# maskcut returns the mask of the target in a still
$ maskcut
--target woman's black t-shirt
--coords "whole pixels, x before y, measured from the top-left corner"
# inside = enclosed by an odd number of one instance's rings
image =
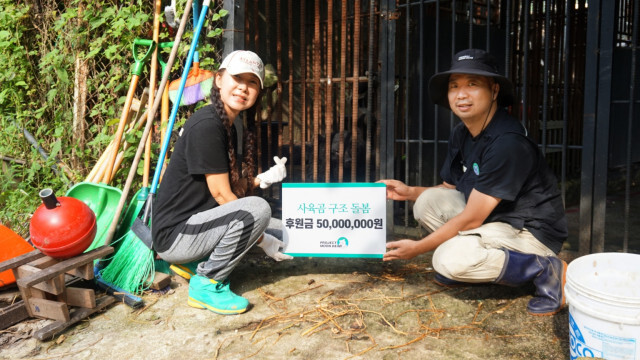
[[[229,172],[228,134],[213,105],[208,105],[194,113],[186,122],[175,144],[174,149],[158,190],[153,206],[152,224],[153,244],[155,251],[162,252],[168,250],[176,237],[172,232],[177,225],[186,221],[193,215],[218,206],[211,194],[206,183],[205,174],[216,174]],[[232,140],[235,148],[235,127],[231,126]]]

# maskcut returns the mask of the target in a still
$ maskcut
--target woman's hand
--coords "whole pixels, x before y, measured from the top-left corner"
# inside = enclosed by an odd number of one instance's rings
[[[265,189],[274,183],[281,182],[286,176],[286,169],[285,165],[288,159],[285,157],[280,158],[276,156],[273,157],[275,165],[265,172],[257,175],[256,177],[260,182],[260,188]]]

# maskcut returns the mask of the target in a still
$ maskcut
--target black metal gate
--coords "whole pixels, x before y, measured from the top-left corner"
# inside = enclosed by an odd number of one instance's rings
[[[634,128],[635,80],[635,28],[638,4],[630,0],[606,1],[566,0],[562,1],[502,0],[372,0],[332,1],[255,0],[226,2],[225,7],[231,10],[226,37],[230,48],[246,48],[256,50],[279,76],[272,87],[267,88],[260,117],[261,167],[276,154],[290,157],[288,181],[318,182],[331,181],[373,181],[383,178],[396,178],[413,185],[429,186],[437,184],[450,130],[457,121],[450,113],[431,104],[426,89],[431,75],[448,67],[453,53],[471,47],[487,49],[499,59],[502,71],[515,83],[518,102],[510,108],[537,141],[558,177],[571,222],[569,247],[581,253],[614,250],[628,251],[631,242],[639,252],[638,231],[633,231],[634,198],[634,162],[640,159],[640,150],[628,134],[638,134],[638,125]],[[408,203],[394,202],[389,221],[396,235],[421,235]],[[624,225],[605,228],[608,201],[616,188],[607,174],[613,174],[618,184],[622,180],[623,210],[616,218]]]

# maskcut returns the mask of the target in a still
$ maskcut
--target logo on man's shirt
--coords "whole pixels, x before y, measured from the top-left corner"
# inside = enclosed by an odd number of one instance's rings
[[[476,175],[479,176],[479,165],[477,163],[473,163],[473,170]]]

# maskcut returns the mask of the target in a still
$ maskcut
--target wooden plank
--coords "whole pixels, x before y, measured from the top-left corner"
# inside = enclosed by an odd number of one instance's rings
[[[13,269],[17,267],[28,263],[37,259],[46,256],[38,250],[34,250],[30,252],[0,263],[0,272],[7,271],[5,270]]]
[[[96,300],[96,307],[92,309],[82,308],[78,308],[72,309],[71,315],[69,320],[65,322],[60,321],[56,321],[33,333],[33,337],[39,340],[44,341],[50,340],[70,326],[103,309],[114,302],[115,298],[111,296],[104,296]]]
[[[67,304],[60,302],[43,299],[32,298],[28,300],[27,305],[30,309],[33,316],[62,321],[70,321],[69,312]]]
[[[57,295],[61,294],[64,290],[64,274],[61,278],[59,275],[46,281],[32,285],[32,287],[52,294]],[[18,266],[16,279],[19,280],[32,276],[35,276],[45,270],[27,264],[19,267]]]
[[[33,316],[33,314],[30,308],[31,307],[26,306],[26,299],[30,299],[31,297],[31,293],[29,288],[27,288],[19,287],[19,288],[23,301],[25,301],[25,306],[29,316]]]
[[[86,308],[96,308],[96,303],[95,292],[91,289],[68,287],[66,290],[66,303],[71,306],[76,306]]]
[[[25,305],[24,301],[19,301],[7,307],[0,309],[0,330],[3,330],[28,318],[29,314]]]
[[[17,280],[19,286],[29,287],[40,282],[49,280],[61,273],[62,273],[86,264],[91,263],[96,259],[100,258],[113,252],[113,248],[109,246],[102,246],[91,251],[63,261],[48,268],[43,270],[39,273]]]
[[[160,290],[165,288],[170,285],[171,281],[171,276],[167,274],[160,272],[155,272],[154,276],[154,280],[150,286],[150,288],[156,290]]]
[[[27,306],[28,300],[34,297],[38,298],[45,299],[45,293],[40,290],[27,287],[18,286],[23,301],[25,301],[25,306],[29,316],[34,316],[34,315],[30,306]],[[18,277],[17,270],[16,268],[14,272],[17,279]]]
[[[43,257],[35,260],[28,263],[28,265],[29,265],[42,269],[49,267],[61,261],[62,260],[55,259],[48,256]]]
[[[29,296],[27,299],[35,298],[42,299],[47,299],[46,292],[39,289],[36,289],[32,287],[33,288],[30,288]],[[25,300],[24,296],[23,299],[24,300]]]
[[[77,268],[65,272],[68,274],[74,276],[79,277],[86,280],[90,280],[94,278],[94,276],[93,263],[88,263],[88,264],[80,266]]]

